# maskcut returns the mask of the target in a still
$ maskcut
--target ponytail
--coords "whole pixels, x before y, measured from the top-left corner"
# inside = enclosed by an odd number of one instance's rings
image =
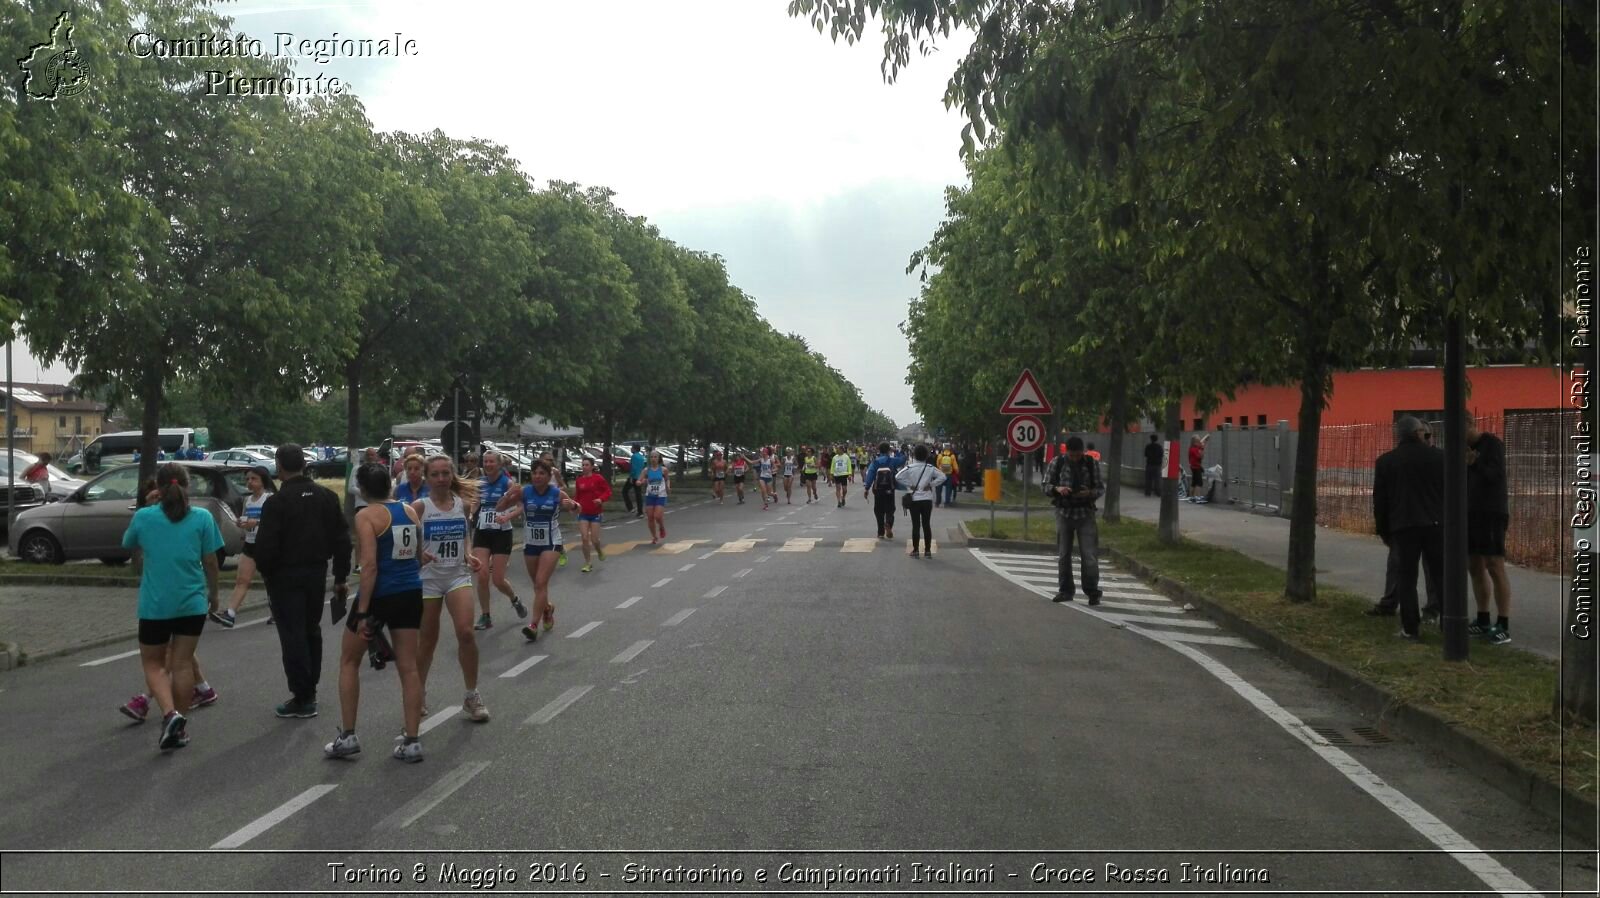
[[[156,481],[160,496],[160,504],[164,514],[174,523],[182,521],[188,514],[190,506],[187,490],[189,481],[187,473],[181,465],[170,463],[164,465],[158,470]]]

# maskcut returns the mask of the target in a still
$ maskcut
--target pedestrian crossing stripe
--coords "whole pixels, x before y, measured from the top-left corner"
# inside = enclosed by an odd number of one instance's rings
[[[757,543],[766,541],[762,539],[741,539],[726,542],[715,551],[719,553],[741,553],[746,552],[754,548]]]
[[[674,541],[663,544],[654,550],[652,554],[661,555],[673,555],[680,554],[692,548],[696,545],[708,542],[707,540],[686,540],[682,541]]]
[[[783,546],[779,547],[777,551],[782,552],[808,552],[813,550],[817,543],[821,542],[821,538],[794,538],[786,541]]]
[[[624,554],[643,544],[647,544],[647,541],[637,540],[614,543],[609,543],[605,544],[604,549],[608,557]]]
[[[861,538],[847,538],[840,552],[847,553],[869,553],[874,551],[881,540],[877,538]]]

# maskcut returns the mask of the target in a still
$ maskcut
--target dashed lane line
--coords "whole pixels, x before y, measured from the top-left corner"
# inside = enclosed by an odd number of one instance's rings
[[[420,737],[460,713],[463,709],[458,705],[452,705],[431,714],[423,720],[418,729],[418,736]]]
[[[653,584],[652,583],[652,588],[660,588],[671,582],[673,578],[668,577],[660,580]]]
[[[731,576],[735,579],[741,579],[753,572],[753,568],[746,568],[739,571]]]
[[[646,649],[653,644],[654,640],[640,640],[611,659],[611,663],[616,664],[628,663],[634,659]]]
[[[691,562],[686,564],[679,568],[679,572],[687,572],[693,569],[697,563]]]
[[[566,638],[571,639],[579,638],[599,627],[604,621],[592,621],[566,635]]]
[[[275,825],[337,788],[337,784],[321,784],[309,788],[273,810],[212,845],[211,849],[230,849],[239,848]]]
[[[571,687],[531,716],[524,723],[528,725],[540,725],[548,723],[563,711],[581,698],[592,689],[592,685]]]
[[[630,607],[641,600],[642,600],[643,596],[633,596],[616,606],[617,609],[625,609]]]
[[[719,585],[706,593],[703,597],[709,599],[714,598],[720,595],[729,588],[725,585]]]
[[[79,667],[91,667],[105,664],[122,659],[136,656],[140,654],[141,649],[135,649],[117,654],[81,663]]]
[[[676,626],[680,624],[696,611],[693,607],[679,612],[663,622],[662,626]]]
[[[465,785],[490,765],[486,760],[465,763],[446,774],[414,799],[403,805],[375,826],[374,830],[394,830],[407,828]]]
[[[715,549],[698,556],[699,560],[705,560],[711,558],[715,553]]]
[[[547,655],[536,655],[528,658],[499,675],[502,678],[511,678],[519,675],[542,661],[547,659]]]

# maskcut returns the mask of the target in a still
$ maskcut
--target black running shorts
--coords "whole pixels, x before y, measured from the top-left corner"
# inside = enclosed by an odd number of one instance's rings
[[[392,630],[411,629],[420,629],[423,606],[422,590],[417,589],[381,596],[377,596],[369,603],[368,616],[376,617]],[[358,632],[358,615],[352,614],[347,617],[346,626],[352,632]]]
[[[1505,556],[1505,539],[1508,529],[1508,518],[1496,516],[1492,517],[1475,517],[1469,515],[1467,523],[1467,549],[1469,555],[1482,556]]]
[[[474,549],[485,548],[489,550],[492,555],[511,555],[513,531],[506,529],[485,529],[479,528],[473,536],[472,546]]]
[[[206,619],[206,614],[202,614],[166,619],[139,619],[138,640],[141,645],[159,646],[168,644],[172,636],[184,636],[197,637],[201,635]]]

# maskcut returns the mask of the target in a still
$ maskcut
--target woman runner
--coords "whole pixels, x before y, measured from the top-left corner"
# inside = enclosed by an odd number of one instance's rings
[[[424,474],[425,458],[420,452],[407,455],[403,462],[404,479],[394,489],[394,500],[410,504],[429,495],[429,484]]]
[[[492,627],[489,587],[491,580],[498,591],[508,597],[518,618],[527,618],[527,609],[515,592],[506,575],[513,539],[512,529],[496,521],[496,509],[501,498],[513,489],[513,480],[504,470],[500,452],[486,449],[482,459],[483,475],[479,485],[477,501],[472,504],[472,519],[476,526],[472,544],[472,554],[481,562],[475,573],[478,602],[481,612],[474,629],[482,630]]]
[[[208,613],[218,607],[219,588],[216,552],[224,546],[217,520],[206,510],[189,504],[187,474],[180,464],[162,465],[156,478],[161,502],[138,509],[122,539],[122,546],[133,551],[134,564],[140,578],[138,609],[140,654],[148,691],[163,711],[163,727],[157,745],[163,751],[188,745],[186,712],[190,710],[196,688],[194,653]]]
[[[357,473],[358,486],[369,504],[356,515],[357,554],[362,568],[356,606],[349,613],[341,645],[339,685],[342,724],[335,739],[324,746],[325,757],[340,758],[360,753],[361,747],[355,730],[360,692],[360,667],[370,639],[382,627],[387,625],[403,699],[403,734],[393,751],[393,758],[412,764],[424,760],[418,734],[422,705],[422,685],[418,670],[419,630],[423,614],[422,581],[420,574],[421,526],[416,510],[405,503],[391,500],[391,485],[387,465],[366,465]]]
[[[713,459],[711,464],[713,493],[719,504],[723,504],[725,483],[727,476],[727,463],[720,450],[713,453]]]
[[[742,451],[734,451],[731,455],[731,464],[738,504],[744,504],[744,483],[749,464],[749,460]]]
[[[819,476],[818,459],[816,451],[808,447],[802,447],[800,451],[800,461],[802,485],[807,496],[807,504],[819,501],[819,497],[817,484]]]
[[[548,449],[541,454],[541,460],[551,468],[552,481],[558,489],[567,490],[564,475],[560,467],[556,464],[554,456]],[[557,520],[554,530],[558,557],[557,565],[564,568],[567,564],[567,556],[564,545],[564,539]],[[559,520],[559,509],[556,516]]]
[[[639,479],[638,484],[643,488],[647,517],[647,521],[652,537],[652,545],[658,544],[666,535],[664,524],[664,513],[669,495],[669,478],[662,462],[661,452],[652,450],[646,469]],[[742,492],[742,484],[738,487]]]
[[[558,538],[554,531],[559,527],[557,516],[561,508],[576,507],[576,503],[552,483],[552,470],[542,459],[534,463],[531,473],[531,483],[503,496],[498,503],[496,518],[502,524],[508,523],[519,514],[523,517],[526,530],[524,558],[528,573],[534,585],[533,619],[521,630],[527,641],[537,641],[541,620],[546,631],[554,627],[554,606],[549,600],[549,580],[556,564]]]
[[[440,632],[441,609],[449,612],[457,641],[457,653],[465,688],[462,709],[471,721],[486,722],[490,716],[478,691],[479,656],[473,625],[474,577],[483,562],[467,552],[468,508],[477,501],[477,483],[460,479],[450,458],[441,454],[428,457],[425,467],[429,497],[412,503],[421,521],[423,539],[421,565],[423,602],[418,667],[426,707],[426,686]]]
[[[603,562],[605,557],[601,541],[603,503],[613,495],[609,480],[596,472],[593,460],[585,457],[581,463],[581,473],[576,482],[575,497],[579,507],[578,524],[585,562],[582,573],[592,572],[591,551]]]
[[[771,502],[775,500],[774,478],[775,468],[775,462],[772,447],[763,445],[758,462],[758,482],[763,501],[763,511],[768,510]]]
[[[225,628],[233,628],[237,621],[237,613],[243,602],[256,572],[254,550],[262,509],[268,496],[276,492],[276,486],[267,468],[263,466],[252,467],[245,481],[249,494],[244,503],[244,516],[237,524],[244,534],[242,553],[236,570],[236,583],[227,608],[219,612],[213,610],[209,617]]]
[[[786,504],[792,504],[792,485],[797,465],[796,456],[792,453],[783,454],[782,473]]]

